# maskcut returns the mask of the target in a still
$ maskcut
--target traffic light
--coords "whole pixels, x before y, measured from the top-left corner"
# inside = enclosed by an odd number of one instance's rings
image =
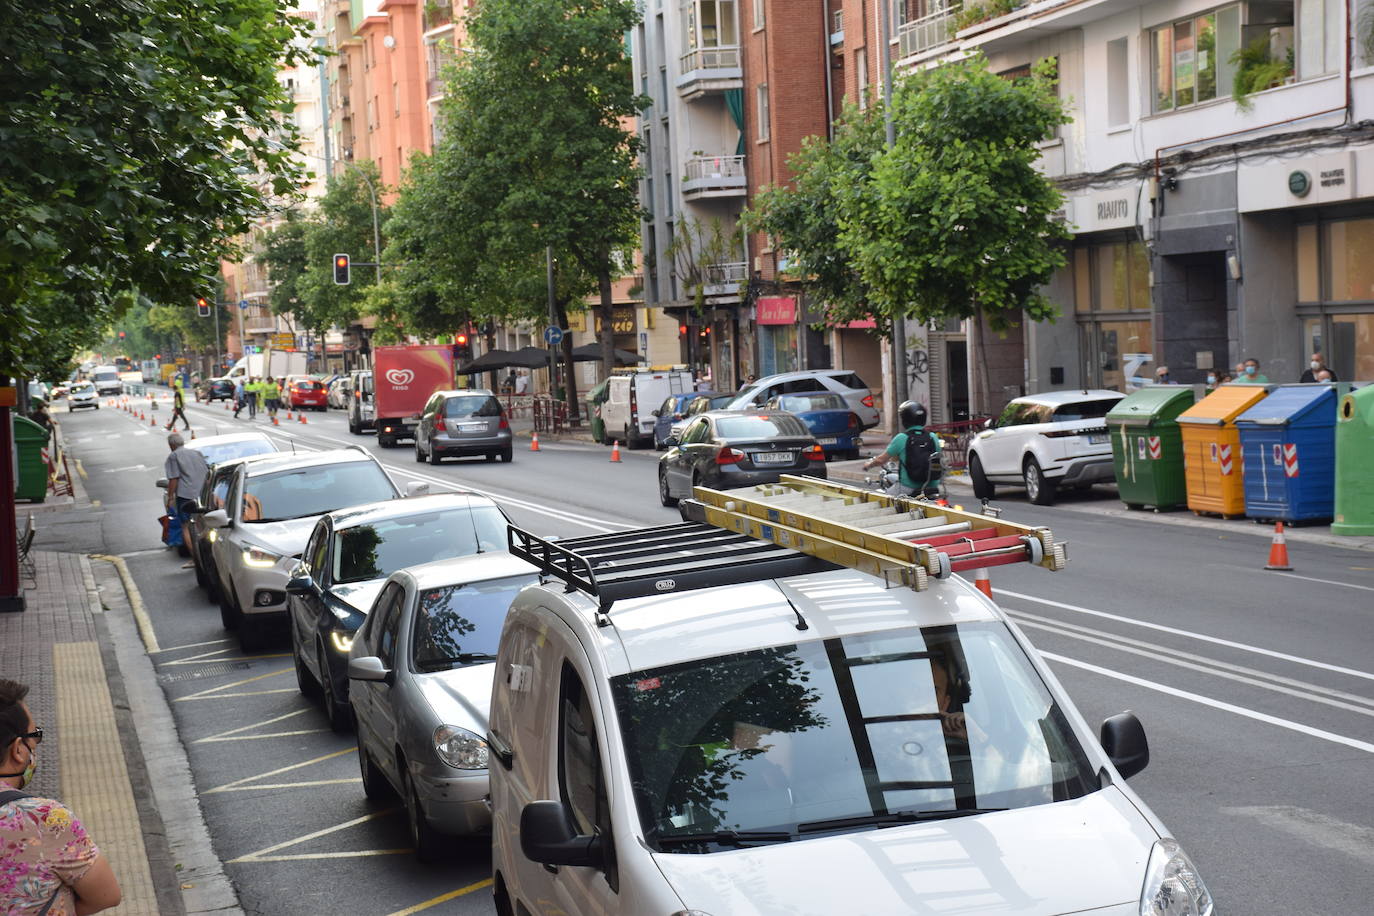
[[[199,297],[196,301],[199,317],[209,317],[211,314],[211,308],[209,300],[204,297]]]
[[[466,334],[461,333],[454,336],[453,354],[455,361],[460,364],[471,360],[471,347],[469,339]]]
[[[333,260],[334,283],[337,285],[349,285],[350,281],[350,257],[348,254],[340,253],[334,255]]]

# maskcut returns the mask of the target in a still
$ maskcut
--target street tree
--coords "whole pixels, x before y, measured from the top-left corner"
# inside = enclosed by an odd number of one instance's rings
[[[6,87],[0,129],[0,322],[0,374],[28,375],[63,349],[62,359],[100,339],[121,308],[120,292],[134,287],[156,301],[185,301],[210,288],[221,257],[233,253],[233,240],[262,210],[267,195],[291,194],[298,183],[295,130],[281,118],[292,102],[277,78],[281,64],[295,65],[314,53],[301,41],[310,24],[277,0],[113,0],[52,3],[41,0],[0,0],[0,21],[6,22],[6,50],[0,57],[0,83]]]

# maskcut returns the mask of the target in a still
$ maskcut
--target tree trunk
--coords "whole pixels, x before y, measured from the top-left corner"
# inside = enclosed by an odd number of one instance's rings
[[[971,325],[971,333],[975,334],[973,351],[976,355],[979,394],[975,400],[976,412],[981,415],[991,415],[992,409],[990,374],[987,351],[986,330],[983,311],[980,303],[975,302],[974,320]]]
[[[565,379],[565,393],[568,410],[567,418],[570,426],[580,425],[580,415],[576,381],[573,366],[572,351],[573,347],[571,334],[564,334],[561,346],[563,361],[566,368]],[[555,301],[555,308],[560,328],[566,328],[569,324],[566,305],[564,301]],[[556,392],[556,376],[555,367],[551,366],[551,381]]]
[[[604,266],[598,272],[598,281],[600,297],[599,311],[601,318],[601,328],[600,339],[602,358],[602,378],[609,378],[615,367],[614,352],[614,310],[611,278],[609,268]],[[608,258],[603,260],[603,264],[608,263]]]

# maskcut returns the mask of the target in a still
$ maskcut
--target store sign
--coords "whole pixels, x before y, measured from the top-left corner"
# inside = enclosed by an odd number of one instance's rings
[[[1348,200],[1370,195],[1371,178],[1374,178],[1374,151],[1366,150],[1355,152],[1349,150],[1325,155],[1251,166],[1240,166],[1237,175],[1237,200],[1240,213],[1320,204]],[[1362,171],[1365,175],[1363,192],[1358,191],[1356,185]]]
[[[631,307],[616,307],[613,311],[613,333],[627,335],[636,333],[635,309]],[[597,335],[601,334],[602,322],[598,314],[596,322]]]
[[[1073,198],[1071,212],[1074,218],[1070,222],[1076,232],[1082,233],[1136,227],[1137,203],[1141,190],[1138,184],[1133,183],[1108,190]]]
[[[792,297],[762,297],[757,300],[757,311],[756,324],[761,325],[787,325],[794,324],[796,319],[796,300]]]

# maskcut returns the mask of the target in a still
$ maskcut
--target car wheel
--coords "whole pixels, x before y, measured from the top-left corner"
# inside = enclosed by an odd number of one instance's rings
[[[391,437],[379,435],[378,438],[378,444],[380,448],[389,448],[393,447],[394,441]]]
[[[439,465],[441,461],[441,457],[437,448],[431,442],[431,446],[427,454],[427,458],[428,462],[431,466],[435,466]]]
[[[346,700],[341,704],[335,690],[334,681],[329,669],[325,648],[321,645],[317,654],[317,665],[320,673],[321,697],[324,709],[331,729],[335,732],[344,733],[352,727],[352,712]]]
[[[432,863],[438,860],[442,838],[428,823],[416,790],[413,785],[405,761],[401,760],[397,762],[401,773],[401,781],[404,788],[405,802],[411,837],[417,859],[423,863]]]
[[[663,506],[670,507],[677,505],[679,501],[676,497],[671,496],[665,471],[660,469],[658,476],[658,488],[660,501]]]
[[[500,453],[500,460],[504,463],[510,463],[513,459],[513,447],[509,446]]]
[[[622,435],[619,442],[628,450],[634,447],[631,440],[629,428],[625,427],[622,431]]]
[[[351,418],[348,423],[348,430],[350,434],[357,435],[361,435],[359,425],[354,422]]]
[[[497,459],[497,453],[493,452],[485,453],[485,460],[488,462],[495,462]]]
[[[1054,504],[1056,486],[1053,482],[1046,479],[1038,462],[1034,457],[1030,456],[1026,459],[1023,469],[1023,476],[1029,501],[1037,505],[1050,505]]]
[[[234,603],[232,588],[221,581],[219,585],[219,603],[222,624],[225,630],[235,630],[240,623],[238,610]]]
[[[980,459],[976,453],[969,457],[969,472],[975,499],[993,499],[995,495],[995,486],[988,480],[983,471]]]
[[[390,786],[382,772],[376,767],[365,747],[361,725],[356,729],[357,745],[357,752],[364,793],[367,798],[377,802],[386,799],[390,793]]]
[[[205,589],[208,600],[212,603],[219,603],[221,591],[217,572],[213,565],[213,559],[207,555],[203,555],[202,560],[205,570],[206,580]]]
[[[208,589],[209,580],[204,571],[202,565],[202,555],[199,549],[193,548],[192,556],[194,573],[197,585],[203,589]]]
[[[302,695],[313,699],[319,695],[319,684],[305,665],[300,650],[294,618],[291,627],[291,653],[298,689]]]

